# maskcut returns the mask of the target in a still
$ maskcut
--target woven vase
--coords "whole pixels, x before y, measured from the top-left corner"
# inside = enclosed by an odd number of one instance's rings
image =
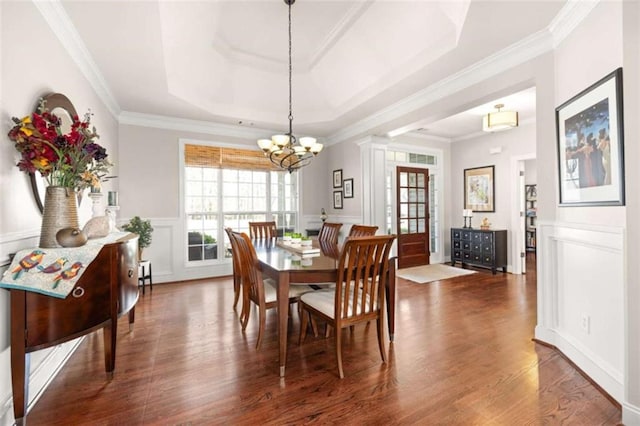
[[[39,247],[44,248],[51,248],[60,247],[56,240],[56,235],[59,230],[66,228],[78,228],[79,224],[77,208],[77,199],[75,191],[71,188],[56,186],[47,186],[45,194],[45,199],[41,231]]]

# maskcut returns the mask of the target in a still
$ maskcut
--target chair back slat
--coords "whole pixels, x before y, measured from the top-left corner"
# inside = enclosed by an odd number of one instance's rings
[[[275,221],[271,221],[267,222],[249,222],[250,239],[254,239],[277,238],[277,229]]]
[[[396,235],[367,237],[347,237],[338,264],[338,276],[335,292],[335,317],[337,329],[343,320],[357,320],[363,317],[377,315],[384,303],[384,294],[388,272],[388,260],[391,247]]]
[[[354,223],[350,229],[348,236],[353,237],[374,236],[379,226],[359,225]]]
[[[319,232],[318,237],[318,241],[328,243],[337,244],[338,240],[339,232],[342,226],[342,223],[334,223],[324,222]]]

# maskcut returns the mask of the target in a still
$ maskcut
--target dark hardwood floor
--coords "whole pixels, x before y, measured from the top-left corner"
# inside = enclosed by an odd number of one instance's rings
[[[338,379],[333,340],[308,336],[302,347],[297,345],[299,320],[294,312],[290,325],[287,377],[278,378],[278,353],[275,311],[268,312],[266,334],[260,351],[254,349],[258,325],[254,310],[245,335],[232,307],[233,293],[231,278],[154,286],[137,304],[135,330],[129,333],[126,318],[120,319],[115,376],[110,382],[105,377],[101,331],[88,336],[28,415],[29,425],[116,425],[165,424],[169,425],[338,423],[347,424],[537,425],[542,424],[615,425],[621,421],[621,409],[612,403],[557,352],[532,341],[536,317],[535,267],[531,265],[526,276],[485,272],[427,284],[398,280],[398,307],[395,343],[388,345],[389,363],[381,364],[374,325],[356,327],[353,334],[345,329],[344,356],[345,380]]]

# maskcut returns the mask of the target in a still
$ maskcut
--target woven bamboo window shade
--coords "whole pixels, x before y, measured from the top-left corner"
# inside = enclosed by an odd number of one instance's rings
[[[185,144],[185,165],[193,167],[201,167],[252,170],[277,171],[282,171],[268,160],[261,151],[221,147],[197,145]]]

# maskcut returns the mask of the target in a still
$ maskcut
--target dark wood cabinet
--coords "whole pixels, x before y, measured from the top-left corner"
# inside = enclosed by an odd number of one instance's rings
[[[460,262],[463,266],[467,264],[481,267],[490,268],[495,275],[497,268],[502,268],[506,273],[507,265],[507,230],[486,230],[467,228],[451,228],[451,262],[454,267],[456,262]]]
[[[115,368],[115,355],[118,317],[128,312],[130,327],[134,320],[135,306],[138,300],[137,235],[131,234],[114,243],[105,245],[90,264],[69,295],[65,299],[61,299],[23,290],[11,289],[11,362],[14,414],[18,424],[22,423],[28,401],[26,400],[29,370],[28,356],[31,352],[63,343],[102,328],[103,332],[105,363],[105,370],[110,376]]]

